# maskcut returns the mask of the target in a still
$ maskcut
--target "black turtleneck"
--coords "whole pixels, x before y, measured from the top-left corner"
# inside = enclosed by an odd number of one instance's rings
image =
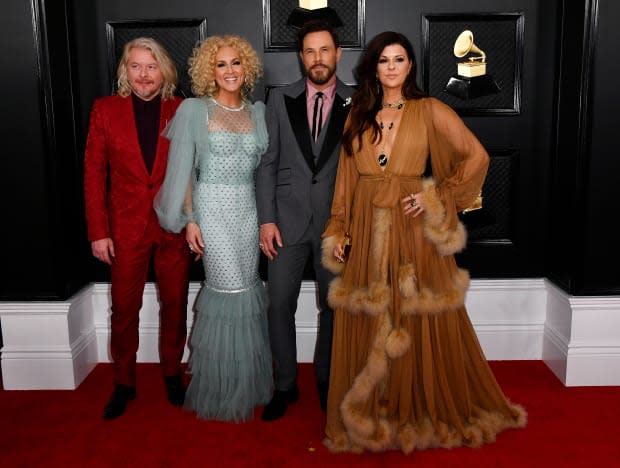
[[[155,158],[159,134],[161,99],[159,94],[151,100],[147,101],[141,99],[132,92],[132,98],[135,121],[139,142],[142,153],[148,172],[151,173]]]

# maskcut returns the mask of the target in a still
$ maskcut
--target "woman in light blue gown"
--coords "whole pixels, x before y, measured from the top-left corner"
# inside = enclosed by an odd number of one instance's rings
[[[259,247],[254,182],[254,172],[268,141],[264,117],[265,105],[261,102],[249,103],[247,95],[261,71],[257,55],[248,42],[237,36],[211,36],[195,49],[190,60],[190,74],[194,93],[201,97],[184,100],[164,134],[171,141],[166,178],[154,204],[161,224],[167,230],[179,232],[185,227],[189,249],[202,259],[206,279],[195,303],[196,316],[190,340],[191,354],[188,369],[192,377],[186,393],[185,407],[195,412],[199,418],[232,421],[252,419],[254,408],[269,401],[272,390],[272,368],[266,320],[266,295],[258,273]]]

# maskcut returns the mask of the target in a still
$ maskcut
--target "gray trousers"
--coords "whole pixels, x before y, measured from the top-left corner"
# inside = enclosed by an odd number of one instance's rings
[[[319,323],[314,359],[314,367],[317,381],[325,383],[329,382],[333,323],[333,312],[327,303],[327,295],[329,284],[335,276],[321,265],[321,238],[316,233],[311,223],[303,237],[295,245],[286,245],[278,250],[278,255],[268,263],[268,290],[270,302],[268,312],[269,334],[274,366],[275,390],[288,391],[296,385],[297,373],[297,356],[295,315],[305,264],[311,254],[313,259],[313,265],[318,287]]]

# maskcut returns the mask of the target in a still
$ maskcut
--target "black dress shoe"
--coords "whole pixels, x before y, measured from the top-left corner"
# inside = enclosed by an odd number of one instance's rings
[[[136,391],[135,387],[126,386],[118,383],[115,387],[110,399],[104,408],[103,419],[109,420],[117,418],[125,412],[127,402],[136,398]]]
[[[271,400],[265,407],[261,416],[262,421],[272,421],[281,418],[285,413],[289,404],[296,402],[299,397],[299,391],[297,385],[290,390],[286,391],[275,390]]]
[[[177,406],[182,406],[184,402],[186,390],[181,377],[178,375],[165,377],[165,384],[168,396],[168,400],[172,405]]]
[[[323,411],[325,412],[327,407],[327,402],[329,385],[328,382],[323,381],[319,381],[318,383],[317,381],[317,387],[319,395],[320,406]]]

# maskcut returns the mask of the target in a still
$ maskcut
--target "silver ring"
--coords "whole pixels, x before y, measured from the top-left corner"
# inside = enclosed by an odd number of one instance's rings
[[[415,208],[416,204],[415,201],[411,201],[413,202],[410,202],[410,206],[411,208]]]
[[[259,242],[258,244],[259,248],[261,248],[262,249],[264,245],[262,242]]]

